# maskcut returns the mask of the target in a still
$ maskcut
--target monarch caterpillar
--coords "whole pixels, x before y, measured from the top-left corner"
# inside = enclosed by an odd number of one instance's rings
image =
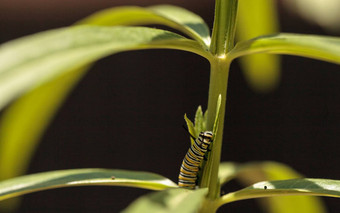
[[[198,138],[196,138],[194,143],[192,144],[184,158],[180,169],[178,185],[179,187],[184,188],[194,189],[196,185],[197,179],[197,175],[199,170],[199,166],[204,158],[205,153],[207,152],[208,148],[212,141],[213,137],[213,133],[210,131],[204,131],[200,133]]]

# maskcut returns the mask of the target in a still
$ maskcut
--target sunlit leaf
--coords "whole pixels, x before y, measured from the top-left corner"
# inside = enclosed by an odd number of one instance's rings
[[[148,7],[146,8],[134,6],[129,6],[117,7],[101,11],[80,21],[78,24],[110,25],[137,25],[156,24],[160,24],[168,26],[183,32],[192,38],[196,40],[206,49],[208,49],[210,42],[210,33],[209,28],[202,18],[195,14],[183,8],[178,7],[170,5],[158,5],[156,6]]]
[[[222,97],[220,93],[219,95],[216,102],[216,112],[213,127],[212,131],[213,135],[213,142],[210,144],[209,149],[212,150],[215,148],[216,150],[216,142],[214,142],[216,138],[218,129],[218,125],[220,117],[220,110],[222,101]],[[204,161],[202,162],[202,166],[203,170],[201,172],[202,175],[200,176],[207,177],[209,177],[208,178],[199,180],[200,186],[203,187],[207,186],[213,167],[213,161]],[[213,158],[213,151],[209,151],[206,156],[207,156],[207,159]],[[220,193],[218,192],[217,192],[218,194]]]
[[[222,196],[219,202],[226,203],[247,199],[267,197],[278,196],[300,195],[321,196],[336,197],[340,197],[340,180],[318,179],[307,179],[295,179],[275,181],[265,181],[254,184],[253,185],[238,191],[231,193]]]
[[[260,181],[267,180],[283,180],[296,178],[300,178],[303,176],[292,169],[292,168],[280,163],[268,161],[269,162],[253,162],[242,164],[227,162],[221,163],[219,173],[219,177],[222,184],[223,184],[235,178],[239,180],[243,185],[247,186]],[[326,212],[323,204],[320,198],[307,196],[288,196],[284,197],[269,197],[265,199],[261,200],[262,207],[271,213],[299,213],[305,211],[311,213],[322,213]]]
[[[141,49],[162,48],[177,49],[191,51],[200,54],[207,55],[197,42],[184,38],[176,34],[167,31],[141,27],[107,27],[81,26],[49,31],[7,43],[0,47],[0,107],[2,107],[15,97],[33,87],[49,80],[73,68],[77,68],[111,54],[124,51]]]
[[[125,170],[101,169],[73,169],[71,170],[63,170],[39,173],[14,178],[0,182],[0,200],[2,200],[30,193],[49,189],[66,187],[81,186],[96,185],[119,186],[124,186],[141,188],[155,190],[160,190],[177,187],[177,185],[170,180],[157,174],[146,172],[129,171]]]
[[[204,129],[207,129],[207,123],[208,113],[208,109],[204,112],[203,119],[205,121],[204,124]]]
[[[113,53],[136,49],[165,48],[199,51],[203,51],[196,42],[184,38],[176,34],[161,30],[139,27],[103,27],[83,26],[79,27],[67,28],[49,31],[30,36],[0,45],[0,108],[4,107],[7,103],[23,93],[28,91],[56,77],[60,76],[73,68],[77,68]],[[5,133],[9,132],[6,129]]]
[[[152,193],[142,197],[138,199],[122,212],[129,213],[138,213],[142,212],[155,213],[196,213],[200,207],[205,196],[207,192],[207,189],[190,190],[184,189],[169,189],[164,191]]]
[[[82,68],[65,67],[65,74],[54,79],[50,82],[45,82],[13,103],[3,114],[0,129],[0,180],[2,180],[20,175],[24,173],[40,137],[42,133],[69,92],[84,74],[87,68]],[[97,13],[79,22],[81,24],[104,25],[143,24],[163,24],[177,29],[197,40],[200,44],[206,48],[210,40],[209,29],[203,20],[195,14],[182,8],[168,5],[160,5],[147,8],[135,7],[131,6],[108,9]],[[39,44],[34,47],[27,46],[26,52],[36,53],[41,48],[51,47],[49,43],[46,46],[47,41],[43,43],[39,41],[41,45]],[[14,59],[22,54],[14,51],[12,55]],[[53,41],[51,38],[51,44],[61,44],[63,47],[62,41]],[[17,48],[13,43],[7,48]],[[31,120],[35,120],[34,125],[31,125]],[[40,57],[45,57],[43,52]],[[26,39],[26,42],[33,42]]]
[[[218,130],[218,125],[220,117],[220,110],[222,101],[222,97],[220,93],[217,100],[216,109],[216,113],[214,122],[213,131],[214,135],[216,135]]]
[[[67,91],[71,89],[70,86],[79,79],[80,75],[79,71],[71,72],[66,75],[63,75],[46,84],[41,85],[39,88],[35,89],[17,101],[8,108],[3,115],[0,121],[0,180],[3,180],[24,174],[30,162],[31,156],[34,152],[38,141],[43,131],[59,105],[65,97]],[[51,96],[51,91],[53,91],[53,96]],[[34,125],[31,124],[34,120]]]
[[[336,37],[311,35],[291,34],[283,33],[275,35],[258,37],[257,38],[241,42],[238,43],[228,56],[230,60],[246,55],[260,53],[283,54],[300,56],[307,57],[330,62],[340,64],[340,38]]]
[[[4,119],[1,123],[0,134],[0,178],[5,179],[15,175],[20,175],[25,169],[36,142],[58,105],[65,96],[67,91],[82,74],[81,68],[89,63],[111,54],[123,51],[156,48],[163,48],[178,49],[196,52],[204,52],[198,43],[170,32],[142,27],[104,27],[82,26],[48,31],[6,43],[0,46],[0,109],[20,95],[36,88],[41,85],[40,89],[34,91],[28,96],[18,102],[4,115]],[[43,84],[52,80],[56,81],[45,85]],[[34,119],[36,125],[30,125]],[[18,154],[23,154],[21,158],[17,158]],[[44,115],[35,117],[37,113]],[[55,91],[51,97],[51,90]]]
[[[198,133],[197,134],[194,126],[194,125],[190,119],[188,118],[186,114],[185,113],[184,118],[185,120],[188,128],[191,144],[195,143],[194,142],[194,139],[190,136],[192,136],[196,137]]]
[[[237,23],[236,40],[241,41],[248,40],[257,36],[273,34],[278,32],[279,25],[276,4],[276,0],[257,0],[255,1],[239,1],[239,6]],[[250,55],[240,58],[241,66],[247,80],[251,87],[257,91],[266,91],[271,90],[278,85],[280,78],[280,60],[279,56],[266,54],[258,54],[254,55]]]
[[[205,131],[204,126],[204,120],[202,108],[203,107],[199,106],[196,111],[195,116],[195,130],[198,134],[203,131]]]

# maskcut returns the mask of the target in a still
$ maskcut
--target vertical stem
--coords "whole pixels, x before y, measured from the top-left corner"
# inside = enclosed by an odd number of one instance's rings
[[[208,187],[209,191],[207,197],[212,200],[216,199],[219,195],[220,190],[220,186],[218,178],[218,173],[221,155],[224,124],[225,111],[227,95],[227,89],[230,63],[230,61],[226,58],[226,54],[234,47],[234,42],[237,10],[238,0],[216,0],[215,17],[212,35],[212,39],[210,51],[215,56],[215,60],[211,61],[210,83],[209,88],[207,128],[212,130],[216,115],[216,106],[218,97],[221,93],[222,101],[220,111],[218,127],[216,135],[214,136],[214,140],[210,157],[203,172],[201,183],[200,187]]]
[[[210,85],[209,89],[208,112],[208,118],[207,125],[208,129],[212,129],[215,120],[216,114],[216,109],[218,96],[221,94],[222,100],[220,108],[219,120],[217,132],[214,139],[209,162],[207,164],[203,174],[202,181],[202,187],[209,187],[209,191],[208,196],[210,199],[214,199],[219,196],[219,192],[220,188],[218,180],[218,169],[220,162],[222,146],[222,142],[224,123],[225,112],[226,104],[227,90],[229,71],[229,62],[224,59],[226,58],[218,58],[215,63],[211,63]]]
[[[230,62],[224,58],[216,58],[216,60],[211,63],[211,69],[209,90],[208,111],[208,115],[207,128],[212,130],[214,123],[216,114],[216,110],[218,97],[221,94],[222,99],[219,113],[220,119],[219,119],[217,132],[214,138],[213,144],[210,156],[208,161],[204,169],[201,182],[200,187],[209,187],[207,198],[202,205],[200,212],[201,213],[215,212],[218,207],[213,201],[220,196],[220,185],[218,177],[218,173],[220,162],[222,146],[223,131],[224,125],[224,121],[226,105],[227,90]]]
[[[231,50],[234,46],[234,42],[236,23],[238,0],[216,0],[215,9],[215,18],[213,27],[211,47],[210,50],[213,55],[222,56]]]

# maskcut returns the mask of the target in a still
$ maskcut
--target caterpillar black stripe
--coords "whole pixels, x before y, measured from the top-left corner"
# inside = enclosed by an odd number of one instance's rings
[[[180,169],[178,186],[182,188],[185,188],[194,189],[196,185],[197,179],[197,175],[199,170],[199,166],[204,158],[204,156],[207,151],[209,146],[212,142],[213,138],[213,133],[210,131],[205,131],[200,133],[198,138],[196,138],[194,143],[192,144],[187,153],[183,161]]]

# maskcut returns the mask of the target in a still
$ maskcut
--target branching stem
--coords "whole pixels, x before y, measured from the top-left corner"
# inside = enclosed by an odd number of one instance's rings
[[[212,35],[212,41],[210,50],[215,59],[210,61],[211,65],[210,80],[209,90],[207,128],[212,131],[216,115],[216,107],[218,96],[221,95],[222,100],[219,117],[218,129],[214,138],[213,147],[209,159],[203,172],[201,183],[201,187],[209,187],[208,199],[213,200],[217,199],[220,195],[220,186],[218,178],[218,170],[221,156],[223,132],[227,92],[228,81],[230,62],[226,57],[227,53],[234,47],[234,40],[237,10],[238,0],[216,0],[215,18]]]

